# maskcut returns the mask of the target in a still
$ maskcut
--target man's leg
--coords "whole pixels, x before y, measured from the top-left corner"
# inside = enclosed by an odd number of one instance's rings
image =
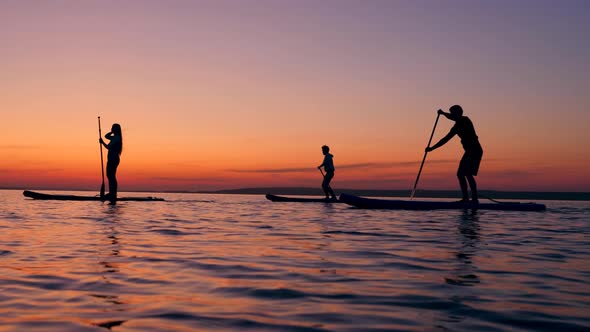
[[[468,175],[466,176],[468,183],[469,181],[469,186],[471,189],[472,202],[477,203],[478,203],[478,198],[477,185],[475,179],[473,175]]]
[[[468,193],[467,182],[465,176],[465,175],[458,173],[457,175],[462,193],[462,200],[464,201],[468,201],[469,199]]]
[[[470,200],[469,199],[466,176],[467,176],[469,167],[469,159],[467,151],[466,151],[462,157],[457,170],[457,175],[462,193],[462,201],[468,202]]]

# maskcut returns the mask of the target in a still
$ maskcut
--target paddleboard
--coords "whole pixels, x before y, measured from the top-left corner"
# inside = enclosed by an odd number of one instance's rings
[[[466,209],[489,210],[524,211],[542,211],[546,210],[545,204],[531,203],[518,203],[514,202],[492,203],[477,203],[479,204],[455,202],[435,201],[405,200],[395,200],[375,199],[367,198],[346,194],[341,194],[339,200],[342,202],[358,208],[369,209],[388,209],[411,210],[424,210],[447,209]]]
[[[105,201],[107,200],[98,196],[87,196],[67,195],[63,195],[47,194],[30,191],[24,191],[23,194],[26,197],[31,198],[37,200],[50,200],[73,201]],[[152,197],[118,197],[116,201],[164,201],[164,198]]]

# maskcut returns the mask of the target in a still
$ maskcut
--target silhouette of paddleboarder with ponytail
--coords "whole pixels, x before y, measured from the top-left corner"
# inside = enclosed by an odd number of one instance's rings
[[[111,131],[104,136],[109,141],[108,145],[101,137],[99,142],[108,150],[106,172],[109,184],[109,193],[105,196],[110,202],[111,204],[115,204],[117,198],[118,182],[117,184],[116,174],[120,161],[120,157],[123,147],[123,143],[121,126],[116,123],[112,125]]]

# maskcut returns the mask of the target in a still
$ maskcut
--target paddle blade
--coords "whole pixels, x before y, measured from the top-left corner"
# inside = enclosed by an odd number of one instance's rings
[[[100,197],[103,198],[105,197],[105,187],[104,182],[101,186],[100,193]]]

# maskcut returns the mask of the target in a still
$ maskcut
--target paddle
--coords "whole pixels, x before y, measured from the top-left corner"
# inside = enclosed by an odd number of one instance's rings
[[[423,167],[427,154],[425,150],[424,154],[420,167],[413,189],[411,193],[410,199],[413,199],[417,186]],[[430,146],[437,124],[438,120],[441,114],[437,112],[437,115],[435,123],[429,140],[428,143],[427,147],[431,147]]]
[[[104,171],[104,167],[103,154],[102,143],[100,143],[100,139],[102,139],[101,129],[100,116],[98,116],[99,139],[99,144],[101,161],[101,165],[102,181],[100,192],[100,197],[103,198],[105,197],[105,190]]]

